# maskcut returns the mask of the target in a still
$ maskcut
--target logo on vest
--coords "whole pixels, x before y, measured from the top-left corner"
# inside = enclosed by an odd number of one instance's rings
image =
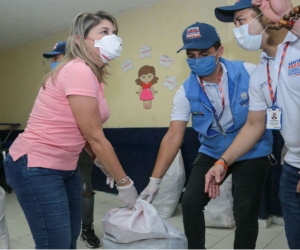
[[[192,115],[195,116],[204,116],[204,113],[200,111],[201,112],[192,112]]]
[[[247,92],[244,92],[240,94],[240,98],[243,100],[249,99],[249,97]]]
[[[240,103],[241,106],[247,106],[249,103],[249,96],[247,92],[242,92],[240,95],[240,97],[242,100]]]

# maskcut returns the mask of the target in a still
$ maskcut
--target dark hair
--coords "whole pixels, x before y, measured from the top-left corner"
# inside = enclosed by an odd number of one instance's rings
[[[251,9],[255,12],[256,12],[257,15],[261,14],[261,11],[259,10],[260,9],[254,6],[253,6],[249,8]]]
[[[250,9],[257,15],[253,17],[258,19],[258,20],[262,26],[262,27],[266,28],[268,25],[264,19],[263,20],[263,15],[260,14],[263,13],[259,10],[260,9],[254,6],[253,6],[248,9]]]
[[[222,45],[220,41],[217,41],[211,46],[215,48],[215,50],[218,50],[221,45]]]

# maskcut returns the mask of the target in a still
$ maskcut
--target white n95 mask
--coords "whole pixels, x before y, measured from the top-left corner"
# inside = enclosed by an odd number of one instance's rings
[[[262,37],[262,35],[265,31],[268,28],[266,27],[265,29],[261,34],[257,35],[250,35],[249,32],[249,24],[250,24],[260,16],[262,14],[260,14],[248,24],[245,24],[239,27],[233,29],[233,32],[237,42],[239,45],[241,47],[246,50],[256,51],[260,49]]]
[[[107,63],[112,60],[120,56],[121,55],[122,47],[122,39],[114,34],[110,35],[106,35],[104,36],[99,40],[95,40],[95,42],[94,47],[98,47],[99,49],[99,53],[100,57],[104,63]]]

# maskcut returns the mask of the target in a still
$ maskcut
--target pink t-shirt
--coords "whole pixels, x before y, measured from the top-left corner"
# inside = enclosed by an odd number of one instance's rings
[[[25,131],[18,136],[10,148],[9,151],[14,161],[26,154],[28,155],[28,167],[40,167],[63,170],[75,170],[79,155],[86,142],[76,122],[71,109],[67,96],[72,95],[77,95],[94,97],[98,99],[99,107],[103,124],[109,117],[109,112],[103,91],[103,83],[99,84],[97,78],[89,67],[80,59],[75,59],[65,65],[59,72],[54,84],[49,78],[46,83],[46,89],[41,88],[36,99],[27,124]]]

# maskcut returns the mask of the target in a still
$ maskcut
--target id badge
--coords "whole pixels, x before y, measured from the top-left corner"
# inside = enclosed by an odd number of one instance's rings
[[[282,128],[282,109],[276,106],[271,106],[273,107],[267,108],[266,125],[266,129],[277,130],[281,130]]]

